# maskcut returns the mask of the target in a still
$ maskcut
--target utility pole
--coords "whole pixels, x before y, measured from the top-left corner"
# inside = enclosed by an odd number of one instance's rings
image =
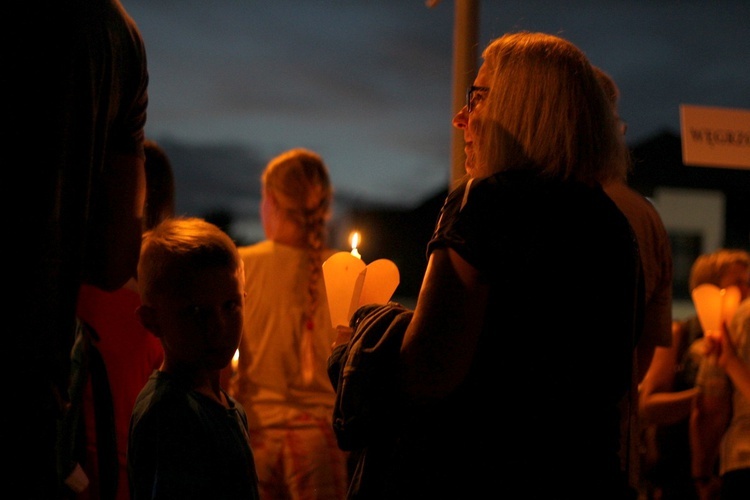
[[[452,117],[465,105],[466,89],[473,83],[477,70],[478,53],[479,0],[454,0],[453,72],[452,105]],[[453,183],[465,174],[465,159],[463,135],[462,131],[451,126],[451,172],[449,190]]]
[[[473,83],[477,70],[478,51],[479,11],[478,0],[454,0],[453,66],[452,70],[453,74],[451,116],[455,116],[465,103],[466,89]],[[451,157],[449,190],[457,180],[465,174],[465,159],[463,133],[451,125]],[[426,5],[431,8],[436,6],[441,0],[426,0]]]

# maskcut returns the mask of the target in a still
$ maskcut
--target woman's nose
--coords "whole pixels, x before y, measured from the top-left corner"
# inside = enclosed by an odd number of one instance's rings
[[[464,129],[467,125],[467,119],[468,115],[467,111],[467,107],[465,104],[454,117],[452,121],[453,126],[459,129]]]

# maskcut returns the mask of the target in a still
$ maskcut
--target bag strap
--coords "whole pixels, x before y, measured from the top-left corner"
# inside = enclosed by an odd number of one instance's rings
[[[87,331],[90,336],[88,344],[89,352],[89,370],[93,395],[99,478],[100,498],[104,500],[115,499],[117,494],[119,474],[119,464],[117,448],[113,401],[105,363],[98,348],[93,340],[94,335],[97,341],[98,337],[94,329],[87,325]]]

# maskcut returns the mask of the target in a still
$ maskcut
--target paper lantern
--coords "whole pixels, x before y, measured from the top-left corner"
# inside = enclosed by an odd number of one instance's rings
[[[722,325],[729,323],[739,304],[741,296],[739,288],[735,286],[724,288],[720,288],[712,284],[703,284],[694,288],[691,294],[698,318],[705,336],[718,337],[721,331]]]

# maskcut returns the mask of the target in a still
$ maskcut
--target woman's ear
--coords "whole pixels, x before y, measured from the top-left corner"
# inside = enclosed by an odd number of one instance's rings
[[[142,326],[151,332],[154,336],[159,337],[161,336],[156,311],[153,307],[145,305],[140,305],[136,310],[137,317]]]

